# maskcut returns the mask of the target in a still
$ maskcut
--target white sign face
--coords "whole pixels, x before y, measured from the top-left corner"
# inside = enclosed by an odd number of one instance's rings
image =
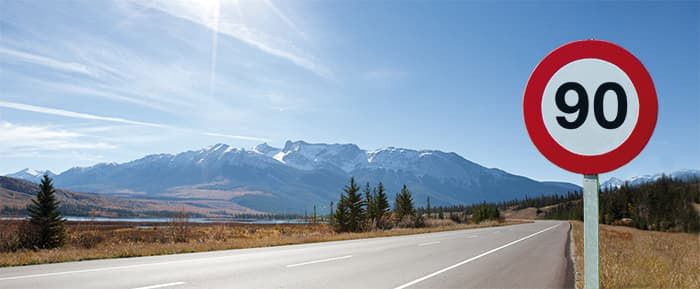
[[[632,133],[637,123],[639,114],[639,101],[637,92],[629,76],[617,66],[604,60],[591,58],[585,58],[568,63],[555,72],[545,87],[542,97],[541,108],[543,121],[547,131],[558,144],[574,154],[591,156],[605,154],[617,148],[625,142]]]

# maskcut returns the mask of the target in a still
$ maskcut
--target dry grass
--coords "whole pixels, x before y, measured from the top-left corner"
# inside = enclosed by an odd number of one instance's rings
[[[443,220],[436,220],[428,223],[426,228],[412,229],[398,229],[357,233],[336,233],[326,224],[288,224],[278,225],[256,224],[203,224],[189,223],[187,229],[183,231],[181,225],[167,226],[169,224],[145,223],[102,223],[98,222],[68,223],[69,242],[61,249],[33,251],[25,250],[8,253],[0,253],[0,267],[97,259],[157,255],[260,247],[354,239],[393,236],[444,231],[524,223],[519,221],[493,222],[484,222],[480,224],[456,224]],[[17,224],[10,221],[0,221],[0,236],[8,236]],[[187,240],[182,243],[176,240]]]
[[[639,230],[627,227],[600,225],[600,276],[601,288],[700,288],[700,238],[699,234],[671,233]],[[575,240],[577,259],[576,265],[577,271],[583,273],[583,222],[574,221],[573,226],[573,235]],[[578,280],[577,287],[583,288],[583,280]]]

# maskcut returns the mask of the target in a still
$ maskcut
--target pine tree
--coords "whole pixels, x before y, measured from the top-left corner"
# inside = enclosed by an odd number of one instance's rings
[[[349,209],[347,203],[347,199],[345,195],[341,195],[341,197],[338,203],[334,214],[333,215],[333,225],[336,232],[345,232],[349,231]]]
[[[444,219],[444,211],[443,207],[439,207],[438,212],[438,218],[440,219]]]
[[[366,216],[364,208],[364,202],[360,194],[358,194],[360,189],[356,183],[354,177],[352,177],[349,184],[345,187],[344,191],[346,195],[346,200],[349,214],[348,217],[348,230],[351,232],[358,232],[362,230],[365,223],[365,218]]]
[[[375,204],[374,200],[374,196],[371,191],[369,182],[367,182],[365,187],[364,190],[365,197],[366,219],[370,226],[372,226],[376,220]],[[376,194],[376,189],[375,192]]]
[[[395,201],[395,211],[400,221],[404,216],[409,216],[413,215],[415,210],[414,208],[412,196],[410,191],[408,190],[406,185],[404,184],[399,194],[397,194]]]
[[[387,214],[390,210],[390,206],[387,194],[385,193],[385,189],[382,183],[380,181],[376,189],[376,193],[374,199],[375,212],[377,220],[377,226],[381,228],[385,228],[387,224],[385,222]]]
[[[430,198],[428,195],[426,205],[426,214],[428,219],[431,218],[431,209]]]
[[[66,237],[64,221],[58,209],[60,203],[56,198],[51,178],[46,175],[41,179],[40,190],[37,195],[36,199],[32,199],[32,203],[27,208],[29,215],[29,221],[31,225],[32,231],[27,233],[31,238],[29,246],[34,248],[45,249],[56,248],[62,246]]]

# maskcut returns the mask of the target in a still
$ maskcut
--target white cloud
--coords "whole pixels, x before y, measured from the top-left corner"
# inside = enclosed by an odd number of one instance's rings
[[[0,122],[0,139],[4,140],[0,145],[0,151],[7,155],[26,154],[29,152],[54,151],[58,151],[75,149],[84,150],[86,149],[93,150],[117,149],[115,145],[109,143],[90,141],[88,136],[76,132],[49,126],[30,126],[18,125],[7,122]]]
[[[149,122],[138,121],[122,118],[101,116],[92,114],[82,113],[52,108],[24,104],[4,101],[0,101],[0,107],[4,107],[19,110],[53,115],[81,119],[103,121],[134,125],[159,128],[164,128],[177,130],[189,133],[228,138],[251,141],[264,142],[269,142],[269,139],[250,136],[245,136],[225,134],[220,133],[194,130],[175,127],[168,125]]]
[[[306,35],[303,31],[299,29],[297,25],[288,18],[272,1],[268,0],[263,0],[264,3],[267,4],[269,8],[293,30],[297,33],[303,38],[306,39]]]
[[[4,107],[19,110],[54,115],[80,119],[93,120],[105,121],[136,125],[154,127],[166,127],[165,125],[153,123],[130,120],[122,118],[100,116],[91,114],[81,113],[70,111],[52,108],[24,104],[4,101],[0,101],[0,107]]]
[[[67,72],[82,74],[88,76],[94,76],[94,73],[84,65],[77,63],[63,61],[39,55],[2,47],[0,47],[0,53],[11,57],[16,60],[43,66],[56,70]]]
[[[162,12],[177,18],[183,19],[205,27],[219,33],[239,40],[264,52],[277,57],[285,59],[326,79],[333,79],[333,74],[328,68],[321,64],[311,56],[305,54],[287,39],[279,37],[285,33],[266,33],[246,23],[242,17],[232,15],[227,11],[240,11],[240,4],[236,1],[226,1],[222,3],[217,0],[193,0],[187,1],[156,0],[152,1],[135,1],[136,6],[151,8]],[[271,3],[266,3],[268,8],[294,30],[304,35],[294,24]],[[249,3],[255,4],[257,2],[253,1]]]

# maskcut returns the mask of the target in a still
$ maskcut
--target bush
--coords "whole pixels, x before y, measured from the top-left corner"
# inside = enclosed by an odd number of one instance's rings
[[[86,232],[78,234],[78,236],[72,239],[72,243],[74,247],[89,249],[94,248],[100,243],[104,241],[104,237],[100,235],[95,232]]]
[[[3,226],[0,230],[0,252],[14,252],[21,249],[21,240],[19,236],[18,231],[17,225],[13,224],[12,225],[8,224]]]

